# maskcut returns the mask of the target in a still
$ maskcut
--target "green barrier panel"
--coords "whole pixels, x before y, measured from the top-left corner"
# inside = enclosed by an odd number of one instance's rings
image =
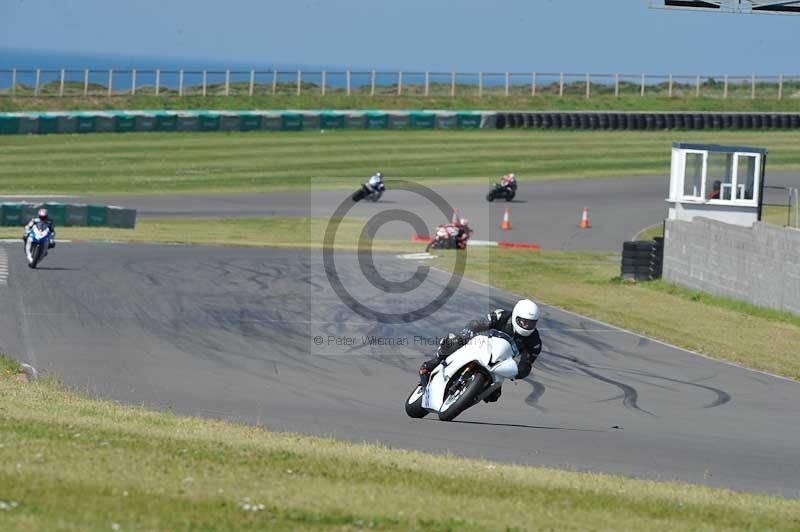
[[[216,131],[220,130],[220,115],[217,113],[204,112],[206,113],[200,113],[198,120],[198,129],[201,131]]]
[[[135,130],[135,117],[132,115],[124,113],[116,113],[115,116],[115,128],[114,128],[116,132],[131,132]]]
[[[58,120],[57,116],[44,114],[40,114],[38,120],[38,134],[50,134],[58,132]]]
[[[350,113],[345,113],[345,118],[344,127],[347,129],[364,129],[365,125],[365,114],[360,112],[352,112]]]
[[[115,228],[127,228],[131,229],[135,227],[136,212],[134,209],[130,209],[114,206],[107,206],[107,226]]]
[[[456,128],[458,124],[456,115],[452,113],[437,113],[435,116],[435,127],[438,129],[452,129]]]
[[[58,123],[58,133],[69,134],[77,132],[77,119],[74,115],[70,114],[60,114],[57,119]]]
[[[303,112],[303,130],[316,130],[320,129],[320,118],[319,113],[315,112]]]
[[[481,115],[476,113],[457,113],[457,124],[459,128],[480,128],[481,124]]]
[[[303,115],[296,113],[281,113],[281,130],[286,131],[299,131],[303,129]]]
[[[19,116],[19,128],[18,132],[21,134],[34,134],[38,133],[38,116],[32,116],[25,114]]]
[[[0,207],[0,225],[5,226],[21,226],[24,224],[22,216],[22,203],[3,203]]]
[[[435,126],[435,115],[432,113],[417,112],[413,112],[409,114],[409,121],[410,127],[420,129],[433,129]]]
[[[96,131],[96,116],[87,114],[81,114],[76,116],[76,133],[88,133]]]
[[[280,114],[274,113],[261,113],[261,129],[264,130],[277,131],[281,130],[282,123],[282,119]]]
[[[107,210],[106,206],[92,205],[87,205],[87,225],[92,227],[107,226]]]
[[[218,129],[222,131],[238,131],[242,130],[241,125],[241,117],[239,113],[223,113],[219,115],[219,125]]]
[[[156,130],[156,119],[155,115],[142,113],[134,115],[134,130],[138,132],[147,131],[152,131]]]
[[[26,224],[37,215],[38,205],[30,203],[21,203],[21,226]]]
[[[387,113],[373,112],[367,112],[365,116],[365,127],[368,129],[388,129],[389,125],[389,116]]]
[[[19,117],[16,116],[0,115],[0,134],[15,134],[19,133]]]
[[[324,112],[320,114],[320,129],[340,129],[344,128],[344,115],[339,113]]]
[[[66,215],[65,226],[86,226],[88,223],[88,206],[84,204],[66,204],[65,209]]]
[[[389,128],[394,129],[407,129],[410,125],[409,116],[407,113],[397,112],[390,112],[388,121]]]
[[[193,113],[189,114],[182,114],[177,115],[176,126],[177,131],[191,132],[199,130],[199,122],[200,124],[199,116]]]
[[[51,220],[57,225],[66,225],[66,207],[64,204],[51,202],[48,202],[41,205],[48,210],[48,215]]]
[[[158,112],[155,117],[155,129],[158,131],[176,131],[177,125],[177,116],[175,115],[163,112]]]
[[[95,132],[115,132],[115,120],[114,116],[106,113],[100,113],[96,115],[95,122]]]
[[[240,122],[240,130],[245,131],[258,130],[261,126],[261,115],[253,113],[243,113],[239,116]]]

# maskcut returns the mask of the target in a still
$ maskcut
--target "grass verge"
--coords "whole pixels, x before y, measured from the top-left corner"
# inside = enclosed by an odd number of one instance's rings
[[[465,131],[378,131],[329,130],[322,134],[318,131],[288,132],[151,133],[29,136],[0,136],[0,179],[3,194],[136,194],[238,192],[266,192],[276,190],[301,190],[309,187],[352,188],[379,169],[390,179],[394,177],[411,178],[427,184],[487,183],[512,170],[524,181],[550,179],[669,174],[671,143],[676,140],[769,147],[771,171],[800,169],[800,131],[684,131],[680,132],[604,131],[479,130]]]
[[[718,528],[737,530],[796,530],[800,523],[800,502],[677,483],[662,483],[602,475],[507,465],[271,432],[258,428],[155,412],[75,395],[51,380],[36,384],[25,382],[12,360],[0,356],[0,493],[3,530],[184,530],[306,530],[315,529],[446,530],[527,529],[620,530],[692,530]],[[425,503],[431,493],[448,494],[446,511]]]
[[[11,98],[0,92],[0,111],[94,110],[101,109],[218,109],[237,110],[260,109],[406,109],[499,110],[608,110],[631,111],[681,111],[784,112],[800,110],[799,87],[785,88],[786,98],[777,100],[777,86],[770,98],[750,99],[749,88],[741,93],[731,92],[731,98],[723,100],[721,89],[716,89],[717,97],[694,97],[694,89],[688,96],[668,98],[664,91],[652,92],[644,97],[640,96],[638,87],[631,88],[628,94],[622,93],[620,97],[595,95],[590,99],[585,98],[585,89],[581,83],[579,87],[567,86],[564,97],[543,92],[535,97],[530,97],[530,89],[515,90],[507,97],[502,94],[492,94],[490,90],[481,97],[477,97],[477,87],[473,87],[472,95],[449,97],[449,83],[446,95],[433,95],[426,97],[421,94],[398,96],[391,94],[356,94],[349,96],[333,91],[322,98],[317,88],[299,96],[282,94],[258,94],[252,97],[241,95],[204,97],[197,95],[180,97],[173,91],[165,90],[157,97],[151,94],[103,96],[76,96],[56,97],[58,88],[56,83],[49,97],[34,98],[32,88],[25,97]],[[82,92],[83,87],[81,82],[74,90]],[[238,89],[248,91],[246,85]]]
[[[274,217],[269,218],[213,219],[144,219],[137,221],[136,228],[131,230],[88,227],[58,227],[58,240],[90,240],[147,243],[217,245],[244,247],[295,247],[322,246],[324,235],[330,219],[319,217]],[[366,220],[355,218],[343,218],[336,233],[335,247],[343,249],[358,249],[359,239]],[[375,251],[420,251],[424,249],[424,244],[392,240],[373,240]],[[21,238],[22,229],[14,227],[0,227],[0,238]]]

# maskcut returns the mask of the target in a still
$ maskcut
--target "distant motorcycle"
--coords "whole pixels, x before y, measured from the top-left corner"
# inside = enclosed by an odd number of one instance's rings
[[[516,183],[506,186],[500,183],[494,183],[486,197],[487,201],[491,202],[497,199],[504,199],[508,202],[512,201],[515,196],[517,187]]]
[[[444,224],[437,227],[436,233],[431,241],[426,247],[426,253],[432,249],[466,249],[467,243],[469,239],[471,231],[468,229],[461,228],[453,224]]]
[[[55,242],[51,242],[52,236],[48,224],[41,222],[37,222],[31,228],[25,236],[25,247],[26,255],[29,267],[35,269],[47,254],[47,249],[54,246]]]
[[[385,185],[381,183],[374,187],[370,187],[366,184],[362,185],[360,189],[353,193],[352,199],[355,203],[365,198],[377,203],[385,190]]]
[[[502,385],[505,380],[514,378],[518,372],[518,366],[514,357],[520,355],[517,346],[509,335],[500,331],[490,330],[487,335],[477,335],[466,345],[456,351],[431,371],[427,385],[424,387],[418,384],[406,400],[405,409],[408,416],[414,418],[423,418],[429,413],[436,413],[441,421],[451,421],[465,410],[483,400],[492,401],[491,397]]]

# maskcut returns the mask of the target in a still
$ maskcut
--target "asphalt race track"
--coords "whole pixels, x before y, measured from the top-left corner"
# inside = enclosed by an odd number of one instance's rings
[[[667,480],[671,479],[800,497],[800,384],[711,360],[548,307],[540,324],[545,349],[528,380],[507,384],[499,403],[476,406],[451,423],[406,418],[402,404],[414,384],[416,369],[440,335],[497,305],[512,305],[511,296],[465,280],[441,309],[414,323],[380,324],[352,312],[333,291],[316,251],[63,243],[34,271],[26,268],[21,244],[5,245],[10,267],[7,285],[0,285],[0,350],[61,376],[70,386],[124,402],[174,408],[176,412],[267,424],[269,428],[505,461]],[[419,286],[407,294],[385,292],[387,284],[374,286],[363,278],[354,254],[336,253],[336,266],[342,285],[356,295],[357,301],[381,312],[409,312],[422,307],[448,282],[449,273],[432,270],[423,279],[412,275],[419,264],[387,255],[376,257],[376,266],[390,284],[417,278]]]

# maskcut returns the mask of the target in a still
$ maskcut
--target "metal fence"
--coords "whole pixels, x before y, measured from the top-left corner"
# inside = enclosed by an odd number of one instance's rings
[[[800,228],[800,189],[792,187],[772,186],[764,186],[765,197],[762,205],[769,207],[773,207],[781,210],[786,208],[786,227]]]
[[[530,72],[526,73],[498,72],[463,73],[459,72],[369,71],[333,71],[210,69],[128,69],[124,70],[114,69],[36,69],[0,69],[0,97],[107,97],[139,95],[164,96],[222,96],[307,95],[327,96],[340,95],[443,97],[534,97],[540,96],[593,98],[598,97],[631,97],[750,99],[779,99],[800,97],[800,75],[742,76],[675,75]]]

